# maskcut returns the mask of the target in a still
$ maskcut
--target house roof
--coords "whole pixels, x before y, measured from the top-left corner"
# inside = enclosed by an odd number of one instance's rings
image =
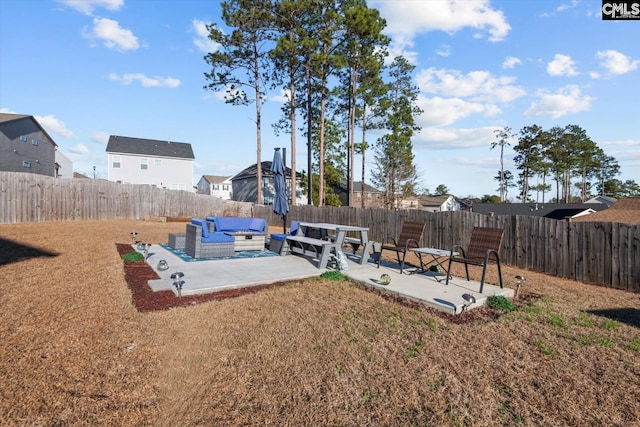
[[[640,224],[640,197],[636,197],[632,198],[623,198],[618,200],[608,209],[583,217],[576,218],[574,221],[579,222],[588,221],[609,222],[613,222],[629,224]]]
[[[204,179],[211,184],[215,184],[222,183],[225,181],[230,180],[231,176],[225,176],[207,175],[203,175]]]
[[[256,163],[241,171],[237,174],[232,177],[231,181],[256,177],[257,173],[257,163]],[[268,176],[273,176],[271,169],[272,161],[261,161],[262,175],[263,177]],[[285,176],[291,176],[291,170],[289,167],[285,167]],[[296,175],[298,178],[300,175],[298,172]]]
[[[0,113],[0,123],[6,123],[23,119],[27,118],[32,120],[41,131],[48,139],[52,143],[54,147],[58,146],[53,139],[34,117],[30,115],[14,114],[10,113]]]
[[[538,216],[543,217],[553,211],[560,209],[592,209],[595,211],[601,211],[608,208],[605,204],[595,203],[584,204],[580,203],[575,204],[551,203],[474,203],[472,207],[473,212],[482,214],[499,216],[503,215],[510,216],[516,215],[533,216]]]
[[[421,206],[426,207],[440,207],[452,197],[451,195],[440,195],[432,196],[426,195],[418,196],[418,200]]]
[[[590,208],[564,208],[562,209],[556,209],[544,215],[544,217],[558,220],[573,219],[586,215],[591,214],[596,212]]]
[[[616,199],[612,197],[606,196],[598,195],[584,202],[588,204],[593,203],[602,203],[610,207],[616,202]]]
[[[377,194],[382,192],[381,191],[374,187],[368,184],[364,183],[364,192],[367,193],[373,193]],[[354,181],[353,184],[353,191],[356,192],[362,192],[363,183],[359,181]],[[339,187],[335,188],[340,191],[345,192],[347,191],[347,184],[343,182]]]
[[[177,158],[191,159],[195,158],[190,144],[177,142],[155,140],[111,135],[106,148],[106,153],[118,153]]]

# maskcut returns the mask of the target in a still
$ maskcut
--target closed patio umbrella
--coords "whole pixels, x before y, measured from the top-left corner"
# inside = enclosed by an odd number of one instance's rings
[[[279,147],[275,149],[271,170],[274,175],[274,188],[275,192],[273,206],[273,212],[283,216],[283,232],[286,233],[286,218],[289,208],[286,194],[285,173],[285,169]]]

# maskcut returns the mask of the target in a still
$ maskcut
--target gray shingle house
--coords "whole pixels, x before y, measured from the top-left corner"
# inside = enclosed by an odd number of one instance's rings
[[[33,173],[54,177],[63,176],[69,178],[73,177],[72,163],[57,150],[57,145],[51,137],[33,116],[17,114],[0,113],[0,170],[5,171]],[[61,160],[57,161],[59,155]]]

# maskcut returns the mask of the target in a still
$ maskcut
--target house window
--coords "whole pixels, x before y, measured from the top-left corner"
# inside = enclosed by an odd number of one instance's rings
[[[38,144],[38,140],[34,139],[32,139],[32,145],[37,146]]]
[[[223,185],[223,191],[229,191],[229,185]]]
[[[155,159],[154,162],[154,166],[156,167],[160,167],[162,166],[162,162],[161,159]]]
[[[20,136],[20,141],[26,142],[27,141],[27,137],[23,135]]]
[[[143,170],[147,170],[148,168],[148,159],[141,159],[140,162],[140,169]]]
[[[112,166],[115,170],[115,168],[120,168],[121,166],[121,157],[119,156],[113,156],[113,159]]]
[[[214,191],[220,190],[219,189],[219,185],[217,184],[213,184],[213,186],[212,187]]]
[[[25,168],[29,168],[31,167],[31,163],[28,161],[23,161],[23,167]]]

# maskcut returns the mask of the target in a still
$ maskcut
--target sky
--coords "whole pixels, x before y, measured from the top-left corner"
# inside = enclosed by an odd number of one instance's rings
[[[616,158],[622,170],[617,179],[640,181],[640,20],[603,21],[601,0],[370,0],[367,6],[378,9],[387,23],[385,33],[391,37],[390,58],[403,54],[415,67],[413,79],[419,90],[418,104],[424,112],[416,119],[421,131],[412,138],[420,188],[432,193],[442,183],[457,197],[497,195],[500,149],[490,149],[497,130],[508,126],[515,132],[535,124],[547,129],[556,126],[579,125],[606,154]],[[222,94],[204,89],[208,68],[203,55],[217,48],[207,37],[206,23],[222,24],[219,0],[0,0],[0,112],[34,115],[58,145],[58,149],[73,161],[74,171],[90,176],[107,177],[106,143],[111,135],[191,143],[195,156],[193,185],[204,175],[232,176],[256,162],[255,108],[225,105]],[[283,100],[281,91],[270,91],[263,109],[262,160],[272,160],[274,147],[290,147],[289,135],[276,136],[270,125],[279,119]],[[306,170],[306,142],[300,134],[296,148],[298,171]],[[504,168],[517,175],[512,147],[505,147]],[[366,164],[368,184],[373,155],[369,150]],[[356,159],[354,167],[359,181],[362,160]],[[516,189],[511,189],[508,197],[514,200]]]

